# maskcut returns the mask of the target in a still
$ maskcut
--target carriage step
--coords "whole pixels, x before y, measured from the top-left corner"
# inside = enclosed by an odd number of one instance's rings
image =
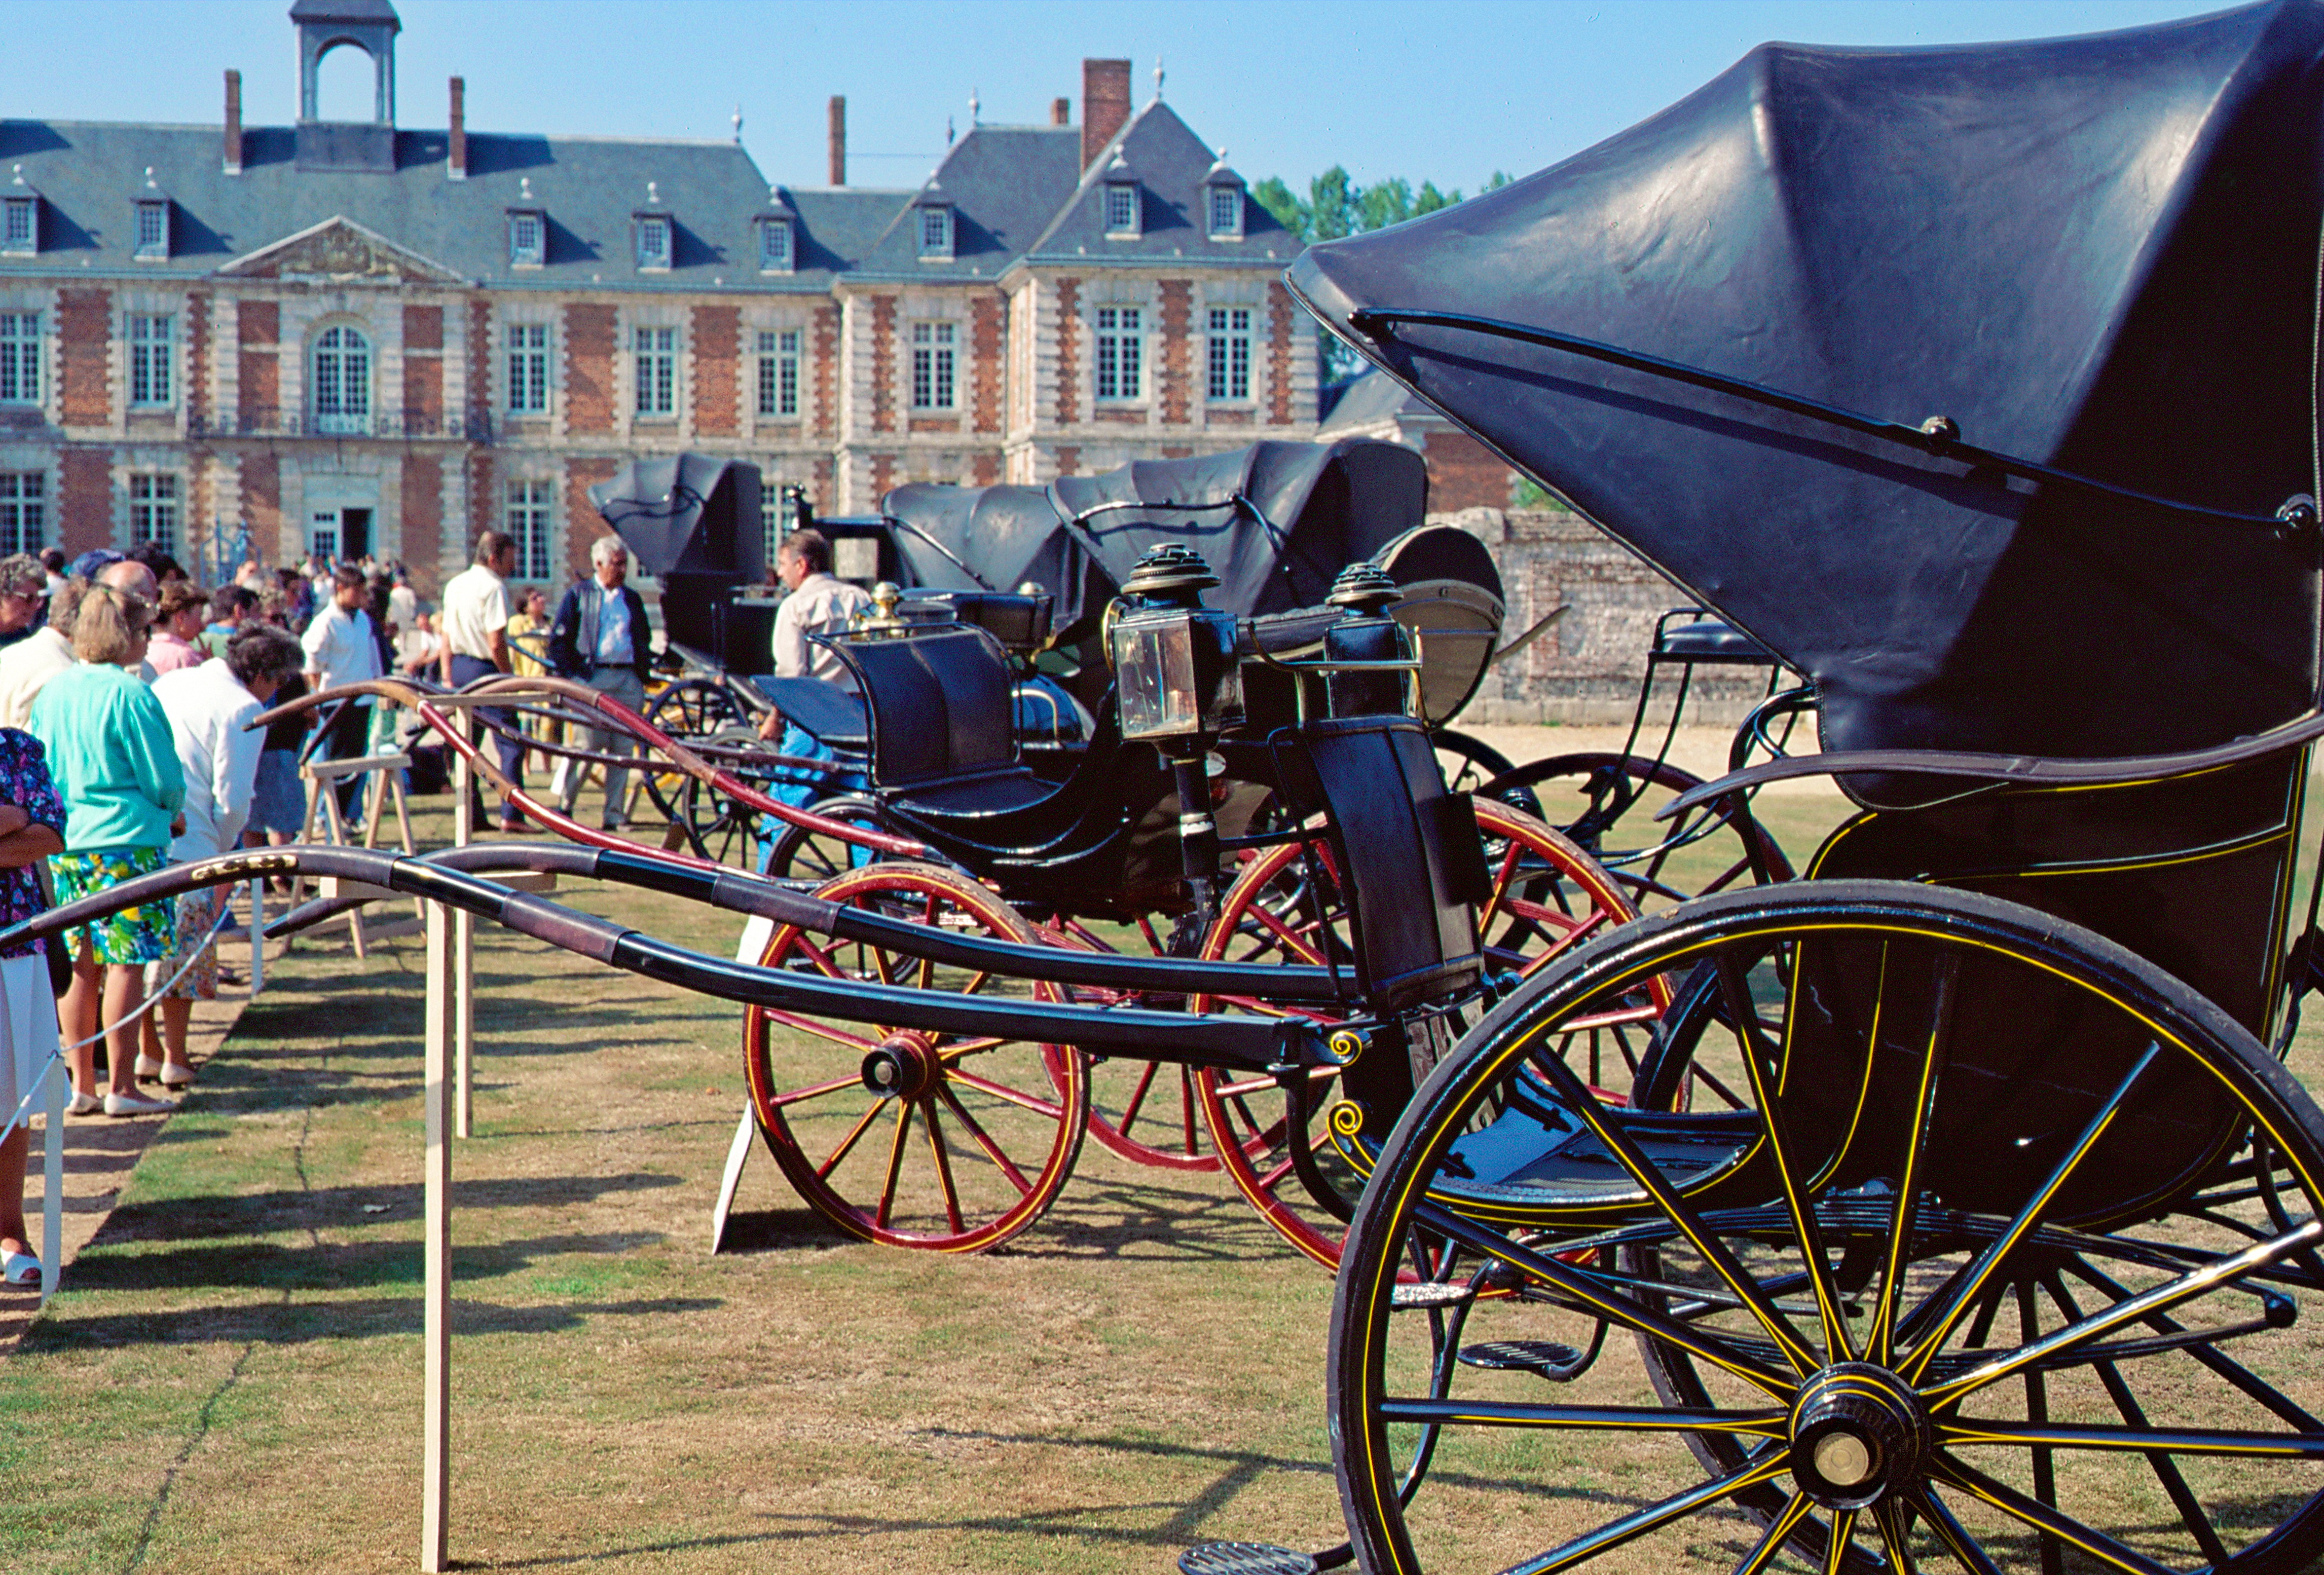
[[[1176,1563],[1183,1575],[1316,1575],[1319,1567],[1313,1554],[1292,1549],[1252,1543],[1222,1541],[1197,1544],[1182,1552]]]
[[[1398,1311],[1447,1308],[1461,1305],[1474,1299],[1476,1288],[1463,1282],[1404,1282],[1394,1285],[1392,1292],[1391,1308]]]
[[[1588,1354],[1563,1343],[1530,1340],[1484,1343],[1462,1348],[1457,1359],[1464,1365],[1489,1369],[1533,1371],[1550,1382],[1566,1382],[1578,1376],[1588,1365]]]

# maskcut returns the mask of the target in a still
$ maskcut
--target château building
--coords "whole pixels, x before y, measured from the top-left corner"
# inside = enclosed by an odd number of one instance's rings
[[[183,556],[247,532],[261,558],[289,562],[312,549],[403,558],[429,594],[489,526],[518,537],[521,578],[554,582],[582,572],[598,525],[585,492],[632,456],[685,449],[749,459],[763,468],[768,499],[797,484],[822,512],[869,511],[904,481],[1033,482],[1316,431],[1316,330],[1278,282],[1299,246],[1160,97],[1134,108],[1127,60],[1085,60],[1080,122],[1059,97],[1044,125],[973,124],[917,189],[870,189],[846,181],[844,100],[833,99],[827,186],[769,181],[736,139],[729,143],[468,133],[461,78],[451,78],[445,129],[404,129],[395,118],[397,15],[388,0],[296,0],[301,101],[291,125],[244,124],[239,72],[226,73],[222,126],[0,120],[0,551],[161,542]],[[374,117],[356,124],[318,118],[318,70],[326,53],[346,47],[371,58]]]

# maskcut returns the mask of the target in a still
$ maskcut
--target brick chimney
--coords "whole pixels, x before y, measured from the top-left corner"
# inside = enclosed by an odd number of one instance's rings
[[[1054,99],[1051,107],[1051,126],[1065,127],[1070,124],[1070,99],[1061,97]]]
[[[844,96],[832,96],[828,106],[828,135],[829,184],[835,187],[844,187],[846,183],[846,143],[845,102]]]
[[[1082,164],[1085,171],[1121,128],[1130,114],[1130,61],[1125,59],[1112,60],[1085,59],[1084,62],[1083,125],[1081,142]]]
[[[243,172],[243,131],[240,71],[227,69],[224,73],[225,89],[225,119],[223,146],[223,166],[225,174],[237,175]]]
[[[455,76],[449,78],[448,134],[447,143],[447,179],[465,181],[468,173],[467,142],[465,127],[465,78]]]

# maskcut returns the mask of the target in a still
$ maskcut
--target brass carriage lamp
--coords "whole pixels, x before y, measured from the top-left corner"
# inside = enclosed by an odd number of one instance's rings
[[[1212,740],[1245,721],[1245,709],[1233,615],[1204,606],[1201,593],[1221,582],[1199,553],[1180,544],[1167,543],[1149,549],[1139,560],[1107,613],[1108,643],[1116,675],[1119,718],[1124,740],[1154,742],[1171,759],[1199,760]]]

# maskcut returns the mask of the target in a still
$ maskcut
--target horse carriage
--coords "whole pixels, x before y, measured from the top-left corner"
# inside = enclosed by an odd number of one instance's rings
[[[1344,1159],[1370,1175],[1337,1284],[1329,1363],[1334,1456],[1357,1554],[1368,1570],[1555,1570],[1708,1544],[1743,1572],[1804,1558],[1828,1570],[2303,1570],[2324,1550],[2324,1395],[2302,1303],[2323,1288],[2324,1117],[2284,1064],[2313,971],[2315,896],[2300,896],[2297,834],[2318,711],[2317,296],[2324,12],[2277,4],[2162,27],[2037,44],[1897,51],[1764,48],[1688,100],[1569,162],[1431,219],[1310,250],[1291,286],[1333,330],[1642,554],[1816,687],[1823,755],[1755,767],[1675,800],[1684,809],[1784,775],[1831,772],[1858,807],[1793,881],[1683,902],[1564,954],[1495,1008],[1384,1130],[1357,1106],[1334,1111]],[[1590,1018],[1653,978],[1671,985],[1652,1053],[1621,1101],[1586,1088],[1558,1052]],[[1536,1496],[1576,1450],[1624,1462],[1628,1501],[1561,1515]],[[1413,1487],[1483,1460],[1524,1507],[1495,1518],[1489,1492]]]

